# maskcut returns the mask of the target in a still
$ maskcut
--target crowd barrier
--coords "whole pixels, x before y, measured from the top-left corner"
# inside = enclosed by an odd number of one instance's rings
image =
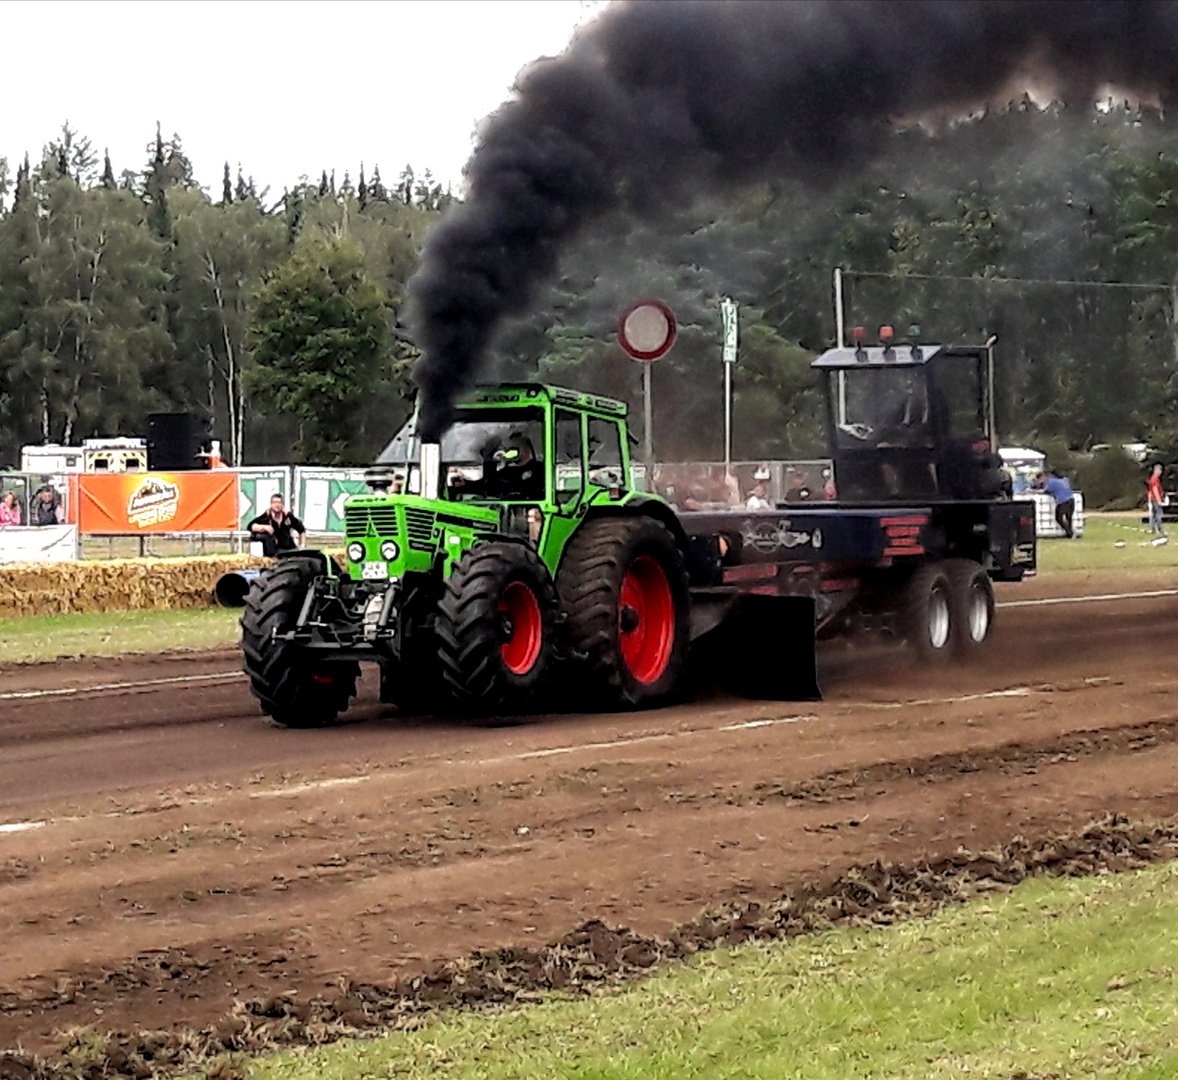
[[[50,562],[73,561],[81,557],[80,534],[77,525],[37,526],[7,526],[0,529],[0,564],[31,562]]]
[[[1066,535],[1055,519],[1056,502],[1050,494],[1038,491],[1025,491],[1014,496],[1016,500],[1033,502],[1035,506],[1036,535],[1040,538],[1062,538]],[[1073,537],[1082,537],[1084,530],[1085,517],[1083,493],[1074,491],[1075,505],[1073,517]]]

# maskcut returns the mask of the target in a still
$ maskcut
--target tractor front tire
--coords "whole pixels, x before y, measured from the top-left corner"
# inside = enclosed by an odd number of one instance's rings
[[[566,640],[591,694],[609,708],[649,707],[666,701],[681,689],[687,663],[689,640],[689,602],[688,578],[683,555],[667,527],[650,517],[603,517],[586,522],[569,542],[556,580],[565,619]]]
[[[517,712],[532,704],[544,686],[552,665],[555,644],[556,596],[550,574],[535,552],[524,544],[507,541],[481,544],[466,553],[446,580],[434,624],[442,682],[453,706],[463,712]]]
[[[318,560],[288,556],[260,573],[247,595],[241,621],[244,672],[249,676],[251,689],[265,713],[281,726],[296,728],[324,727],[334,722],[355,694],[360,665],[354,662],[312,663],[301,649],[291,643],[277,640],[274,635],[288,632],[294,627],[307,594],[319,572]]]

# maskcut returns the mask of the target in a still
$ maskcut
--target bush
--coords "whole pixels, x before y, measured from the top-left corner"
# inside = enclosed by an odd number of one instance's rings
[[[1072,479],[1072,486],[1083,493],[1085,507],[1093,509],[1124,510],[1136,508],[1141,505],[1144,493],[1144,483],[1141,468],[1135,460],[1117,447],[1095,452],[1091,457],[1076,462]]]

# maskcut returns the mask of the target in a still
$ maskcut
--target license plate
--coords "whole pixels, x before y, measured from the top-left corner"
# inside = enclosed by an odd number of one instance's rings
[[[387,562],[364,562],[362,569],[362,578],[366,580],[383,580],[388,578],[389,574]]]

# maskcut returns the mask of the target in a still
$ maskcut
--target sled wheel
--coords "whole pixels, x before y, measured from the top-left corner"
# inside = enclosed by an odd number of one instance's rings
[[[903,605],[903,635],[920,661],[936,664],[945,662],[952,653],[954,640],[952,588],[943,563],[933,563],[917,568],[904,588]]]
[[[954,651],[961,659],[969,659],[983,652],[990,638],[993,625],[995,604],[993,586],[989,576],[980,564],[968,559],[955,559],[946,564],[950,584],[951,618]]]

